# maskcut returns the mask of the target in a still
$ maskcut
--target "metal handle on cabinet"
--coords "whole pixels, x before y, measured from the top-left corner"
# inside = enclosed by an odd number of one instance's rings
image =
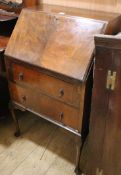
[[[63,97],[64,95],[64,89],[60,89],[59,92],[59,97]]]
[[[64,116],[64,113],[62,111],[59,115],[60,119],[61,122]]]
[[[97,175],[103,175],[104,173],[104,172],[101,168],[101,170],[98,168],[97,167],[96,174]]]
[[[22,96],[23,103],[24,102],[26,101],[26,96]]]
[[[23,73],[19,73],[18,77],[19,75],[19,80],[22,81],[24,77]]]

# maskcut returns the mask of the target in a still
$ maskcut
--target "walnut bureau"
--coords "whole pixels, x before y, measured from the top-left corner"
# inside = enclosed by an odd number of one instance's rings
[[[93,56],[94,46],[93,35],[101,33],[105,33],[108,23],[105,21],[90,19],[82,17],[71,16],[60,13],[55,13],[43,11],[35,9],[24,9],[21,13],[19,19],[8,44],[5,54],[6,60],[6,66],[8,77],[10,94],[11,96],[11,110],[16,126],[16,136],[20,136],[20,131],[18,121],[13,109],[16,107],[23,110],[27,110],[75,134],[77,139],[76,174],[79,174],[79,162],[82,145],[88,132],[88,126],[91,96],[92,82],[92,74]]]

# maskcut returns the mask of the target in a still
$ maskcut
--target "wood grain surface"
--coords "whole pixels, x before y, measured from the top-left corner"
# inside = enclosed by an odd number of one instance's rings
[[[120,88],[121,82],[121,68],[120,70],[121,62],[121,40],[120,36],[115,37],[113,36],[107,36],[99,36],[95,37],[96,49],[96,58],[94,78],[94,84],[92,100],[92,106],[90,124],[90,131],[87,145],[85,145],[84,150],[88,148],[87,161],[85,164],[83,169],[85,174],[90,175],[95,174],[97,169],[101,172],[102,170],[104,175],[113,175],[115,174],[120,175],[121,169],[121,158],[120,156],[121,152],[120,148],[121,140],[121,121],[120,117],[121,109],[120,104],[121,106],[121,92]],[[109,70],[116,73],[116,77],[115,86],[114,90],[108,89],[106,87],[107,78],[107,74]],[[83,155],[82,160],[83,162]]]
[[[35,10],[23,10],[20,16],[16,26],[9,42],[5,53],[7,56],[11,56],[17,59],[34,65],[38,67],[41,67],[50,71],[70,77],[77,80],[84,81],[87,72],[92,59],[92,56],[94,47],[94,43],[93,38],[95,34],[102,33],[104,32],[105,22],[101,21],[94,20],[90,20],[85,18],[78,18],[60,15],[54,15],[50,13],[43,12]]]

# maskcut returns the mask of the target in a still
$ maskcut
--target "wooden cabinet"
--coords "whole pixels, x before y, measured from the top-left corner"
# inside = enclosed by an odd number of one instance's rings
[[[95,34],[105,33],[108,25],[106,21],[88,19],[88,18],[64,15],[33,9],[24,9],[21,14],[10,40],[5,53],[6,57],[6,66],[8,77],[11,100],[11,110],[16,126],[16,136],[20,136],[20,131],[17,118],[14,113],[14,108],[16,107],[20,109],[27,110],[71,132],[75,134],[78,140],[76,162],[76,173],[79,174],[79,162],[81,149],[86,136],[88,132],[88,128],[90,105],[92,82],[92,76],[94,43],[93,38]],[[118,30],[118,22],[116,24]],[[118,15],[117,22],[119,17]]]
[[[120,175],[121,173],[121,152],[120,148],[121,144],[121,91],[121,37],[119,36],[95,36],[96,52],[96,56],[94,76],[94,84],[92,102],[91,120],[90,127],[90,132],[88,142],[89,153],[88,154],[87,163],[84,169],[84,174],[89,175],[115,175],[113,174]]]

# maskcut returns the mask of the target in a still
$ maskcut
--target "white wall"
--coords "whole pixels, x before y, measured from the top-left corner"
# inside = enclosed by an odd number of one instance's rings
[[[66,6],[77,7],[81,8],[92,9],[104,11],[117,12],[121,13],[121,0],[43,0],[43,3],[54,4]]]

